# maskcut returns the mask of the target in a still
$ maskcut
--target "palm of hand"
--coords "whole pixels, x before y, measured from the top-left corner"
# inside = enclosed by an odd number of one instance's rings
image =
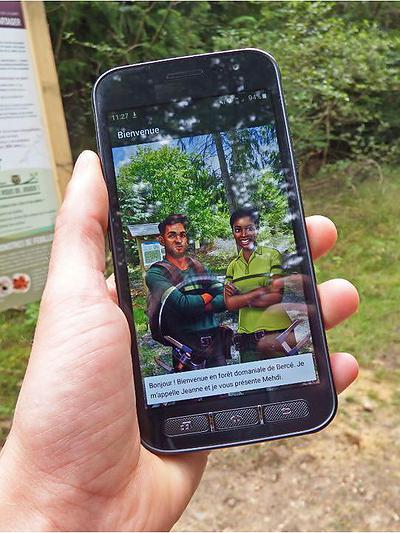
[[[104,279],[104,233],[107,222],[107,197],[97,158],[94,154],[86,153],[78,162],[58,222],[49,275],[30,361],[17,406],[14,423],[0,460],[1,477],[0,488],[3,497],[2,520],[4,529],[8,529],[7,518],[15,529],[112,530],[167,530],[177,520],[197,486],[206,462],[206,454],[194,454],[160,458],[141,447],[136,416],[130,353],[130,339],[127,323]],[[325,318],[328,326],[339,322],[356,309],[354,289],[340,289],[341,308],[333,307]],[[357,370],[353,360],[338,357],[333,363],[337,388],[342,389],[354,379]],[[330,296],[326,292],[321,294],[322,304]],[[82,204],[82,198],[91,200]]]
[[[180,458],[160,458],[141,447],[136,415],[130,352],[130,336],[126,319],[115,301],[113,290],[107,287],[104,278],[104,235],[101,223],[74,233],[69,220],[68,208],[59,216],[48,282],[41,306],[41,310],[28,370],[21,390],[12,431],[3,452],[3,457],[13,470],[26,473],[26,494],[30,493],[31,485],[40,490],[44,501],[34,503],[36,520],[43,516],[51,529],[104,529],[108,530],[169,529],[178,518],[198,483],[206,461],[206,454],[198,454],[185,461]],[[70,248],[84,245],[89,231],[91,240],[89,254],[86,258],[72,256]],[[176,481],[178,485],[174,500],[169,496],[170,486]],[[169,513],[159,516],[160,501],[169,507]],[[96,201],[107,202],[100,181],[103,198]]]

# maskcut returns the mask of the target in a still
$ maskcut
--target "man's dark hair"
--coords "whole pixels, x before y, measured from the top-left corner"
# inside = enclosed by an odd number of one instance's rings
[[[230,224],[231,228],[233,228],[235,221],[239,219],[240,218],[246,217],[250,217],[251,219],[254,223],[257,228],[259,227],[259,223],[260,219],[258,211],[255,208],[251,207],[244,207],[242,208],[237,209],[231,214],[230,219]]]
[[[166,226],[175,224],[180,223],[182,223],[186,230],[187,221],[187,217],[185,215],[181,214],[172,214],[168,216],[165,219],[159,223],[158,227],[160,235],[164,235],[166,227]]]

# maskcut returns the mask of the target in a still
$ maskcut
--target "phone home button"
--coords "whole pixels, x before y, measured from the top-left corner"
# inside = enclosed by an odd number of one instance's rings
[[[214,415],[214,424],[216,430],[225,430],[240,427],[250,426],[259,424],[259,420],[258,411],[256,407],[250,407],[252,408],[247,408],[232,410],[216,412]]]
[[[189,415],[185,417],[181,417],[169,418],[165,421],[164,426],[164,433],[169,437],[190,434],[201,433],[210,431],[208,420],[208,417],[205,413],[200,415]]]
[[[308,403],[304,400],[294,400],[292,401],[282,402],[265,405],[263,407],[263,414],[265,422],[276,422],[295,419],[300,418],[304,418],[309,416],[309,407]]]

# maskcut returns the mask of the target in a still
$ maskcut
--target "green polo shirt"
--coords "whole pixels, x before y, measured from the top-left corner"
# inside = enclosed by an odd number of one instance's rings
[[[277,274],[282,274],[282,258],[280,253],[274,249],[262,246],[257,246],[250,257],[248,262],[244,259],[242,249],[234,260],[229,264],[226,274],[226,282],[232,282],[239,291],[243,294],[260,287],[267,286],[270,282],[270,275]],[[261,330],[272,331],[285,329],[291,325],[291,321],[289,317],[281,304],[277,304],[267,309],[246,307],[239,310],[238,327],[238,333],[253,333]]]

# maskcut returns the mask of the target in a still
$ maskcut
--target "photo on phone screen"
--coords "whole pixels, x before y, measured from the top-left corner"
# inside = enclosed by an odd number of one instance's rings
[[[281,160],[271,99],[268,90],[261,89],[256,91],[214,96],[198,99],[186,98],[158,105],[109,113],[108,119],[121,220],[146,404],[149,408],[225,395],[242,395],[261,390],[318,383],[318,375],[303,285],[302,261],[296,247],[293,230],[294,218],[300,215],[290,210],[290,189]]]

